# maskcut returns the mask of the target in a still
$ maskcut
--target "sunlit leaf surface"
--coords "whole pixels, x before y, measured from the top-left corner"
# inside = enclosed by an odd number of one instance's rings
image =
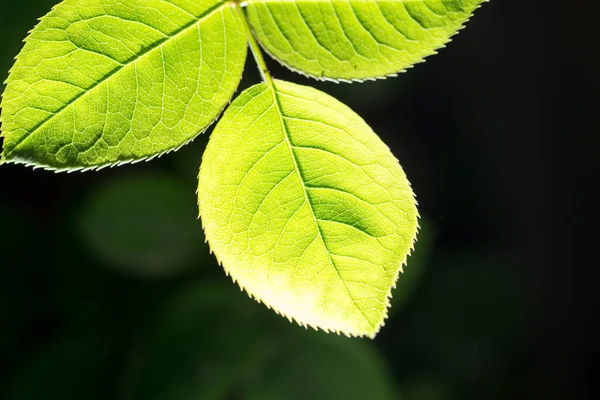
[[[413,193],[398,162],[387,147],[360,117],[335,99],[317,90],[281,81],[275,81],[254,86],[240,95],[227,111],[212,135],[200,171],[198,192],[200,212],[210,246],[229,274],[253,296],[279,312],[304,324],[352,335],[375,335],[385,320],[389,294],[416,236],[417,214]]]
[[[483,0],[254,0],[248,0],[248,16],[255,33],[267,52],[289,68],[316,78],[354,80],[382,77],[400,72],[430,55],[445,44],[463,25]]]
[[[27,38],[7,81],[2,103],[2,133],[5,138],[3,160],[61,170],[84,169],[145,159],[177,148],[194,138],[215,119],[232,96],[240,80],[246,53],[246,44],[240,19],[231,2],[220,0],[177,1],[147,0],[65,0],[44,17]]]

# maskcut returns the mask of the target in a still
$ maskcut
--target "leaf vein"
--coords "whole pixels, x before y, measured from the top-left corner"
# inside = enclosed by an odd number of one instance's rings
[[[10,152],[5,151],[5,157],[18,148],[26,139],[30,137],[59,115],[65,110],[91,91],[129,65],[145,56],[157,48],[162,48],[163,45],[189,29],[202,21],[202,20],[223,7],[228,5],[228,3],[222,3],[211,8],[195,20],[175,31],[172,35],[165,39],[157,42],[153,47],[149,47],[142,52],[139,57],[113,70],[104,77],[96,82],[86,91],[79,94],[59,109],[52,115],[41,121],[28,132],[17,140],[14,144]]]

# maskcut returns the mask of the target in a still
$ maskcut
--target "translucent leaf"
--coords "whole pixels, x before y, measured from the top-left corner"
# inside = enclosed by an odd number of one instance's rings
[[[180,0],[65,0],[44,17],[27,38],[7,81],[2,103],[2,125],[4,140],[3,160],[60,170],[93,168],[145,159],[177,148],[194,138],[215,119],[232,96],[240,80],[246,53],[242,22],[232,3],[221,0],[184,1]]]
[[[212,135],[204,155],[199,177],[199,208],[209,244],[227,272],[253,296],[278,312],[303,324],[353,335],[375,335],[385,319],[390,291],[413,244],[417,227],[417,212],[413,193],[399,164],[387,147],[359,116],[335,99],[317,90],[281,81],[256,85],[243,92],[229,108]]]
[[[484,0],[249,0],[247,9],[249,20],[259,41],[267,52],[289,68],[318,79],[357,80],[383,77],[400,72],[430,55],[449,41]]]

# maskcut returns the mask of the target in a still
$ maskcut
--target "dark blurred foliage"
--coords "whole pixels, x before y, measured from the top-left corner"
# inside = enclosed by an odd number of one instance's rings
[[[543,49],[542,14],[534,2],[494,0],[479,11],[467,28],[441,53],[394,79],[353,85],[311,82],[270,62],[274,76],[316,86],[342,100],[363,116],[399,158],[417,193],[423,219],[420,240],[396,288],[388,322],[375,340],[351,339],[300,328],[247,297],[223,272],[205,245],[195,203],[196,175],[210,131],[179,151],[154,161],[95,172],[59,174],[9,165],[0,167],[0,398],[14,400],[45,399],[189,400],[194,399],[392,399],[429,400],[586,398],[586,386],[592,366],[591,334],[585,331],[587,314],[575,305],[576,282],[547,264],[554,258],[561,259],[566,248],[546,246],[555,241],[549,214],[561,206],[546,188],[554,161],[543,155],[541,80]],[[0,77],[5,78],[27,32],[57,0],[0,0]],[[259,81],[256,69],[250,58],[240,90]]]

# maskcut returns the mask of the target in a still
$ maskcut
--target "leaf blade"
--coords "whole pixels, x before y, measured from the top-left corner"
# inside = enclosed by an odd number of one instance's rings
[[[376,0],[372,1],[356,0],[250,0],[247,7],[249,20],[258,40],[267,53],[291,70],[317,79],[349,81],[382,78],[395,75],[432,54],[450,40],[463,26],[475,10],[484,0]]]
[[[205,0],[198,2],[143,0],[89,0],[85,2],[66,0],[55,7],[32,31],[9,76],[2,103],[2,116],[4,143],[3,161],[39,165],[50,169],[65,170],[92,168],[142,160],[177,148],[191,140],[212,122],[230,99],[240,80],[246,53],[246,42],[239,29],[241,22],[231,5],[221,0]]]
[[[353,335],[375,335],[385,319],[390,291],[411,248],[416,234],[417,214],[413,193],[400,166],[387,147],[357,115],[336,100],[317,90],[281,81],[256,85],[242,93],[229,108],[211,136],[200,171],[198,194],[200,213],[209,245],[229,275],[253,296],[278,312],[303,324]]]

